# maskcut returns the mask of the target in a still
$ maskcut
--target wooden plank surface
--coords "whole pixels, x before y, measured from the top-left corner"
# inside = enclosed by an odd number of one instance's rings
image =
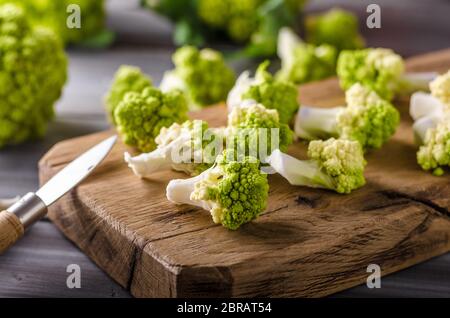
[[[161,171],[150,180],[137,179],[123,162],[123,152],[127,149],[119,142],[110,155],[89,179],[50,209],[49,216],[56,225],[105,271],[136,297],[245,296],[312,297],[328,295],[359,284],[366,280],[368,264],[379,264],[384,275],[397,271],[446,252],[450,249],[450,185],[448,176],[439,178],[423,172],[417,165],[415,159],[415,148],[406,99],[397,103],[402,115],[402,122],[395,136],[381,150],[368,153],[367,186],[346,196],[326,191],[291,186],[276,174],[269,177],[271,187],[267,211],[259,218],[235,231],[229,231],[211,222],[209,214],[202,210],[170,204],[165,197],[165,187],[168,181],[183,175],[169,171]],[[42,184],[79,154],[110,134],[106,132],[62,142],[56,145],[40,162],[40,175]],[[343,104],[343,95],[335,78],[301,87],[302,103],[323,106]],[[412,59],[408,64],[408,70],[446,71],[450,66],[450,49]],[[213,126],[224,125],[226,116],[226,106],[220,105],[199,112],[195,115],[206,120]],[[305,144],[297,143],[290,148],[290,154],[300,157]]]
[[[109,12],[108,25],[118,33],[118,43],[109,51],[85,51],[77,49],[70,49],[70,79],[62,99],[58,104],[56,120],[50,125],[50,131],[44,141],[0,150],[0,197],[8,197],[32,191],[38,186],[37,161],[55,142],[105,129],[108,125],[104,118],[101,101],[115,67],[122,63],[130,63],[140,66],[158,82],[165,68],[170,67],[170,55],[173,49],[170,38],[170,25],[163,19],[137,9],[137,0],[108,0]],[[48,295],[70,297],[76,292],[78,296],[83,296],[84,287],[78,291],[68,289],[65,285],[66,276],[62,275],[67,265],[67,255],[70,255],[70,262],[82,265],[84,286],[96,282],[86,295],[94,297],[111,297],[110,286],[121,289],[75,247],[63,238],[53,224],[43,221],[37,231],[34,227],[20,243],[22,253],[12,250],[0,258],[0,297],[17,296],[35,297]],[[447,20],[450,3],[446,0],[401,0],[397,1],[384,0],[376,2],[382,6],[383,27],[380,31],[361,28],[370,46],[382,45],[391,47],[406,56],[449,46],[450,25]],[[381,297],[438,297],[450,295],[450,253],[382,279],[382,289],[369,289],[363,285],[339,294],[340,297],[376,296]],[[351,0],[312,0],[309,9],[315,11],[328,8],[332,5],[344,5],[362,18],[366,17],[365,8],[370,0],[355,1]],[[28,253],[37,258],[32,267],[27,265],[31,262]],[[253,64],[234,65],[238,70]],[[11,275],[20,276],[20,280],[11,278]],[[114,295],[125,296],[125,292]],[[54,271],[61,275],[53,275]]]

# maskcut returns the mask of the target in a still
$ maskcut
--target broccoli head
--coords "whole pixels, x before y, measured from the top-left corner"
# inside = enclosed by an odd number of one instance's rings
[[[121,102],[119,103],[114,112],[114,119],[116,123],[118,131],[125,143],[138,149],[143,152],[153,151],[157,145],[155,139],[159,134],[162,127],[168,127],[176,122],[181,123],[187,120],[187,103],[183,93],[177,90],[175,90],[165,93],[154,87],[146,87],[141,93],[135,92],[130,92],[126,94]]]
[[[190,103],[190,107],[194,109],[200,107],[208,106],[225,100],[228,93],[235,81],[235,75],[233,70],[227,66],[221,53],[210,49],[199,50],[192,46],[186,46],[177,50],[173,56],[173,61],[175,69],[166,73],[160,86],[163,91],[168,91],[175,88],[184,91],[189,98]]]
[[[338,58],[337,67],[337,73],[342,87],[347,90],[355,83],[359,83],[374,90],[380,97],[387,100],[391,100],[399,87],[404,70],[404,63],[402,57],[396,54],[391,49],[377,48],[366,49],[350,51],[346,50],[342,51]]]
[[[279,115],[280,122],[285,123],[289,123],[299,108],[298,99],[298,90],[296,86],[290,82],[282,80],[277,80],[266,70],[270,63],[266,61],[259,66],[256,72],[255,78],[250,78],[248,72],[242,73],[228,96],[227,103],[230,111],[236,106],[241,104],[245,100],[252,100],[263,105],[267,108],[277,110]]]
[[[338,56],[336,48],[328,44],[324,44],[316,45],[304,43],[290,28],[282,28],[278,37],[278,55],[281,60],[282,65],[280,71],[276,74],[277,78],[295,83],[296,84],[301,84],[326,78],[335,74],[337,56]]]
[[[126,65],[122,65],[117,71],[114,77],[113,82],[109,91],[105,97],[105,102],[107,111],[112,122],[115,124],[114,119],[114,112],[119,103],[121,102],[127,92],[135,92],[139,93],[143,91],[144,88],[152,86],[152,80],[148,77],[137,67]]]
[[[0,133],[0,148],[6,145],[18,144],[25,141],[43,137],[46,133],[47,123],[54,117],[54,110],[53,105],[60,96],[67,77],[67,59],[62,46],[55,34],[49,29],[42,27],[35,27],[31,25],[23,10],[13,4],[0,5]]]
[[[364,150],[380,148],[395,132],[400,120],[400,116],[398,110],[390,103],[380,98],[377,94],[366,87],[359,84],[354,84],[346,93],[347,107],[323,108],[318,108],[303,106],[300,110],[296,119],[295,126],[295,132],[299,137],[310,140],[315,139],[325,139],[331,137],[338,137],[344,139],[354,140],[359,142]]]
[[[260,163],[256,158],[250,157],[246,157],[241,161],[236,161],[228,159],[224,151],[224,155],[218,156],[214,165],[210,168],[199,175],[190,179],[179,180],[173,180],[168,184],[166,192],[169,201],[179,204],[188,204],[200,207],[210,212],[214,222],[220,224],[229,229],[234,230],[238,229],[242,225],[251,221],[257,217],[266,209],[268,196],[269,187],[266,174],[262,173],[260,169]]]
[[[338,51],[360,49],[364,47],[364,40],[358,30],[358,18],[351,12],[337,8],[334,8],[323,14],[307,16],[305,21],[306,29],[306,38],[307,42],[317,45],[328,44],[338,49]]]
[[[223,150],[223,128],[209,129],[207,122],[200,120],[191,121],[189,120],[182,124],[174,123],[169,127],[163,127],[155,140],[157,147],[154,151],[133,157],[129,154],[125,152],[125,160],[136,175],[143,177],[151,177],[155,172],[171,168],[177,171],[181,171],[193,176],[197,175],[207,169],[214,163],[215,159]]]
[[[309,143],[308,154],[309,160],[299,160],[284,153],[279,150],[275,150],[268,158],[268,162],[273,169],[289,181],[293,185],[329,189],[337,192],[346,194],[365,185],[364,171],[366,163],[361,146],[358,142],[354,141],[331,138],[325,141],[316,140]]]
[[[269,154],[275,149],[279,148],[284,151],[287,150],[288,146],[293,143],[293,133],[287,124],[280,122],[278,112],[273,109],[267,109],[261,104],[246,102],[238,106],[234,107],[228,117],[227,138],[227,147],[231,144],[241,150],[242,154],[248,154],[252,146],[256,146],[254,150],[258,155],[250,153],[250,155],[258,157],[261,161],[265,160],[259,156]],[[273,136],[274,133],[278,136]]]
[[[420,148],[417,154],[417,161],[424,171],[432,171],[435,176],[443,176],[445,167],[450,167],[450,115],[446,113],[443,117],[437,118],[433,121],[431,118],[430,122],[433,124],[428,129],[424,130],[423,144]],[[414,128],[417,134],[418,125],[415,125]],[[427,120],[429,118],[424,118],[417,123],[423,122],[423,119]]]
[[[0,3],[8,3],[12,2],[22,7],[30,18],[33,24],[46,26],[50,28],[61,38],[64,43],[77,43],[99,35],[105,31],[105,6],[103,0],[38,0],[0,0]],[[68,28],[66,23],[69,15],[67,9],[70,4],[79,6],[81,13],[81,28]]]

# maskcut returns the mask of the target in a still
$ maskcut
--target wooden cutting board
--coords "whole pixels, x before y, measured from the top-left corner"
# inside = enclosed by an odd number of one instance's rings
[[[436,177],[424,172],[417,166],[410,119],[407,113],[408,100],[396,102],[402,113],[402,121],[397,133],[383,149],[367,155],[367,186],[349,195],[339,195],[329,191],[290,186],[285,180],[275,175],[270,176],[270,196],[267,212],[259,218],[234,232],[212,223],[208,212],[187,206],[175,206],[165,199],[165,187],[170,179],[184,177],[183,174],[167,171],[157,172],[152,180],[142,180],[134,176],[123,161],[124,144],[118,143],[103,164],[83,183],[50,208],[49,216],[67,237],[74,242],[106,272],[134,295],[140,297],[250,296],[309,297],[324,296],[366,282],[368,264],[379,264],[383,276],[446,252],[450,250],[450,176]],[[112,133],[104,132],[58,143],[40,160],[40,179],[42,184],[74,158]],[[325,106],[340,105],[344,98],[335,78],[299,88],[303,104]],[[446,71],[450,66],[450,49],[414,58],[408,61],[408,69],[416,71]],[[209,108],[194,116],[209,120],[212,126],[225,124],[226,109],[223,105]],[[299,143],[292,146],[289,153],[301,157],[306,145]]]

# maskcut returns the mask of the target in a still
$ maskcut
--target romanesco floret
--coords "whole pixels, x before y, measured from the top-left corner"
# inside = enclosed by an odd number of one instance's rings
[[[227,147],[238,150],[237,156],[250,155],[256,157],[264,163],[264,156],[269,155],[273,150],[278,148],[285,151],[293,141],[293,133],[287,124],[280,122],[278,112],[273,109],[267,109],[261,104],[246,101],[240,105],[234,107],[228,117],[227,138]]]
[[[210,49],[199,50],[192,46],[186,46],[177,50],[173,56],[173,61],[175,69],[166,73],[160,86],[163,91],[168,91],[175,88],[179,89],[185,92],[189,98],[191,108],[195,108],[209,106],[224,101],[235,80],[235,72],[228,66],[227,66],[221,53]]]
[[[152,82],[151,78],[142,73],[142,71],[137,67],[127,65],[123,65],[116,71],[113,82],[110,89],[105,97],[105,105],[111,121],[115,124],[114,119],[114,112],[119,103],[121,102],[127,92],[135,92],[139,93],[143,91],[144,88],[152,86]]]
[[[450,71],[449,69],[446,73],[439,76],[434,80],[430,83],[430,90],[432,95],[436,98],[440,100],[446,107],[446,108],[450,109]]]
[[[263,62],[258,68],[254,78],[250,78],[249,73],[245,72],[241,74],[235,85],[228,95],[227,104],[230,111],[236,106],[240,105],[245,100],[252,100],[263,105],[267,108],[277,110],[279,115],[280,122],[285,123],[289,123],[299,108],[298,99],[298,90],[295,85],[287,81],[274,79],[272,75],[266,70],[270,62]]]
[[[193,176],[197,175],[210,167],[214,162],[216,157],[222,152],[223,146],[223,128],[217,128],[209,129],[207,122],[200,120],[189,121],[182,124],[175,123],[168,127],[162,127],[159,134],[155,139],[157,147],[154,151],[133,157],[129,153],[125,153],[125,160],[136,175],[143,177],[151,177],[155,172],[171,168],[177,171],[181,171]]]
[[[54,115],[53,105],[60,96],[67,77],[67,60],[62,45],[54,33],[49,29],[42,27],[33,27],[22,10],[15,5],[7,4],[0,6],[0,122],[0,148],[6,145],[18,144],[25,141],[43,137],[46,133],[47,125]]]
[[[445,167],[450,167],[450,115],[447,114],[430,128],[426,130],[424,138],[422,132],[423,144],[420,148],[417,154],[417,160],[420,166],[426,171],[432,171],[435,176],[443,176]]]
[[[309,160],[299,160],[284,153],[279,150],[275,150],[268,158],[268,162],[273,169],[289,181],[293,185],[328,189],[333,190],[339,193],[348,193],[365,185],[364,171],[366,163],[360,143],[354,141],[331,138],[325,141],[315,140],[310,143],[308,149],[308,154]]]
[[[21,6],[26,12],[34,24],[42,25],[51,28],[61,38],[64,43],[77,43],[96,36],[105,31],[105,6],[103,0],[15,0],[0,0],[0,3],[14,3]],[[79,6],[81,13],[81,28],[68,28],[67,23],[69,15],[72,11],[68,12],[68,6],[73,4]]]
[[[395,132],[400,120],[400,116],[398,110],[390,103],[380,98],[377,94],[366,87],[359,84],[354,84],[346,93],[346,97],[347,107],[337,107],[328,109],[303,106],[299,112],[295,124],[295,132],[299,137],[310,140],[315,139],[325,139],[331,137],[336,137],[358,141],[365,150],[380,148]]]
[[[305,21],[306,33],[306,41],[315,45],[328,44],[336,47],[338,51],[347,50],[360,49],[364,47],[364,40],[358,30],[358,18],[351,12],[338,8],[333,8],[325,13],[316,15],[307,16]]]
[[[266,209],[269,187],[266,174],[262,173],[260,169],[260,164],[258,160],[252,157],[246,157],[241,161],[229,160],[226,155],[217,157],[216,163],[210,168],[199,175],[190,179],[179,180],[173,180],[168,184],[166,192],[169,201],[179,204],[188,204],[200,207],[206,210],[210,211],[212,218],[215,223],[221,224],[228,229],[235,230],[244,224],[251,221],[257,217]]]
[[[304,43],[290,28],[282,28],[279,34],[278,41],[278,55],[281,60],[281,70],[276,74],[277,78],[299,84],[322,79],[329,77],[335,74],[337,56],[337,52],[336,48],[328,44],[315,45]]]
[[[339,77],[341,86],[345,89],[349,89],[354,83],[360,83],[374,90],[378,95],[387,100],[391,100],[398,86],[401,77],[404,71],[404,65],[402,57],[396,54],[391,49],[377,48],[368,48],[368,49],[349,51],[345,50],[339,56],[337,66],[337,73]]]
[[[176,122],[181,123],[187,120],[187,103],[183,93],[177,90],[175,90],[165,93],[154,87],[147,87],[141,93],[133,92],[127,93],[114,111],[114,116],[118,131],[125,143],[138,149],[143,152],[147,152],[155,149],[157,145],[155,139],[159,134],[162,127],[168,127]]]

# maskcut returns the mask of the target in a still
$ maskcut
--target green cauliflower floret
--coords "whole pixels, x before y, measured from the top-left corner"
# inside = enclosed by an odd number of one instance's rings
[[[159,134],[162,127],[168,127],[176,122],[181,123],[187,120],[187,103],[183,93],[177,90],[175,90],[165,93],[154,87],[147,87],[141,93],[133,92],[127,93],[114,111],[114,119],[117,125],[117,129],[123,140],[128,145],[133,146],[143,152],[153,151],[157,145],[155,139]]]
[[[114,112],[118,105],[123,99],[126,93],[131,92],[135,92],[139,93],[143,91],[144,88],[152,86],[152,82],[151,78],[142,73],[142,71],[137,67],[126,65],[122,65],[115,74],[113,82],[110,89],[105,97],[105,101],[106,109],[112,122],[115,124],[114,117]]]
[[[446,108],[450,109],[450,70],[446,73],[439,76],[434,80],[430,83],[430,89],[431,93],[434,97],[438,99],[444,104]]]
[[[266,70],[270,63],[266,61],[259,66],[257,70],[254,78],[250,78],[249,72],[245,72],[241,74],[232,90],[230,92],[227,99],[227,104],[230,111],[235,107],[241,104],[245,100],[252,100],[263,105],[267,108],[277,110],[279,115],[280,122],[285,123],[289,123],[292,119],[299,108],[298,99],[298,90],[296,86],[290,82],[282,80],[277,80]]]
[[[304,43],[290,28],[282,28],[279,34],[278,41],[278,55],[281,60],[282,65],[280,71],[276,74],[277,78],[295,83],[296,84],[301,84],[326,78],[335,74],[336,64],[338,53],[335,47],[328,44],[315,45]]]
[[[105,32],[105,6],[103,0],[0,0],[0,3],[14,3],[21,6],[26,12],[34,24],[41,25],[51,28],[62,40],[65,43],[78,43],[99,35]],[[80,9],[81,28],[67,28],[67,20],[72,21],[69,17],[72,12],[67,11],[69,5],[77,5]]]
[[[184,91],[189,97],[191,108],[195,108],[213,105],[220,102],[225,101],[227,95],[234,83],[235,79],[235,74],[233,70],[227,66],[221,53],[210,49],[199,50],[192,46],[186,46],[177,50],[173,56],[173,61],[175,69],[166,73],[160,86],[163,91],[168,91],[175,88]]]
[[[381,97],[387,100],[391,100],[399,87],[404,70],[404,63],[402,57],[390,49],[380,48],[368,48],[368,49],[349,51],[342,51],[338,59],[337,68],[337,72],[342,88],[349,89],[354,83],[359,83],[372,89]]]
[[[310,143],[308,149],[308,154],[309,160],[300,160],[283,153],[279,150],[275,150],[268,158],[268,162],[273,169],[289,181],[293,185],[329,189],[337,192],[346,194],[365,185],[364,171],[366,163],[364,158],[363,151],[359,143],[354,141],[331,138],[325,141],[315,140]]]
[[[295,124],[295,132],[299,137],[310,140],[317,139],[325,139],[331,137],[338,137],[344,139],[354,140],[359,142],[364,150],[380,148],[395,132],[400,120],[400,116],[398,110],[390,103],[380,98],[377,94],[366,87],[359,84],[354,84],[346,93],[346,97],[347,107],[323,108],[317,108],[304,106],[300,109]]]
[[[208,128],[208,123],[201,120],[196,120],[192,121],[188,120],[182,124],[174,123],[169,127],[163,127],[155,139],[157,147],[154,151],[133,157],[129,153],[125,153],[125,160],[136,175],[143,177],[150,177],[156,172],[171,168],[177,171],[181,171],[193,176],[197,175],[210,167],[214,162],[216,157],[222,152],[224,128]]]
[[[54,104],[60,96],[67,77],[67,59],[60,41],[50,29],[32,26],[23,11],[18,6],[8,4],[0,6],[0,148],[6,145],[16,144],[29,140],[41,138],[45,135],[48,123],[54,116]]]
[[[306,33],[306,41],[315,45],[328,44],[334,46],[338,51],[347,50],[360,49],[364,47],[364,40],[358,30],[358,18],[351,12],[337,8],[333,8],[325,13],[317,15],[313,15],[307,16],[305,21]]]
[[[262,173],[260,169],[260,164],[258,160],[252,157],[246,157],[241,161],[229,160],[225,155],[218,157],[214,166],[195,177],[183,180],[179,179],[170,181],[167,187],[166,193],[169,201],[179,204],[188,204],[200,207],[210,212],[214,223],[218,223],[231,230],[236,230],[242,225],[255,219],[266,209],[268,196],[269,187],[266,174]]]
[[[445,115],[435,118],[426,117],[416,122],[414,129],[420,140],[423,144],[420,148],[417,154],[417,160],[420,166],[426,171],[432,171],[435,176],[443,176],[445,167],[450,167],[450,114],[445,114]],[[419,129],[419,127],[428,124],[429,126],[425,129]]]
[[[293,133],[287,124],[280,122],[277,110],[265,108],[262,104],[250,103],[244,103],[233,108],[228,117],[227,136],[227,149],[229,148],[237,150],[237,157],[245,155],[256,157],[264,163],[265,156],[269,155],[275,149],[287,150],[288,146],[293,143]]]

